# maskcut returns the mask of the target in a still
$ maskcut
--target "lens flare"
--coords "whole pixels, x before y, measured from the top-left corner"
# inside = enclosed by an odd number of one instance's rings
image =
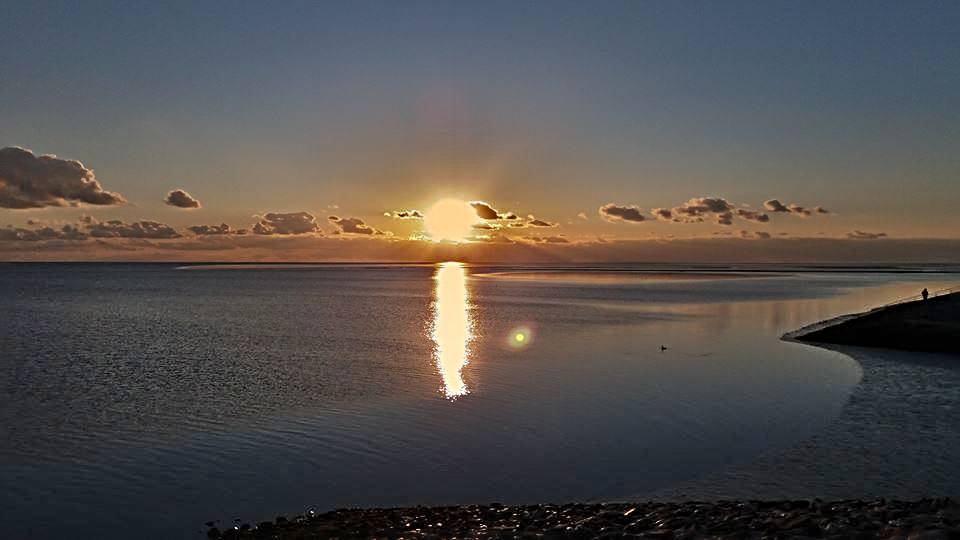
[[[509,346],[515,349],[521,349],[529,346],[533,339],[533,333],[531,328],[527,326],[521,326],[513,329],[509,332],[507,340]]]

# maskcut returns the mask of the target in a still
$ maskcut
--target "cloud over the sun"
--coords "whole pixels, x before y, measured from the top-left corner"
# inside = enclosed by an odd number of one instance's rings
[[[258,216],[258,221],[254,225],[252,230],[255,234],[262,235],[292,235],[314,233],[318,232],[320,228],[316,221],[316,217],[307,212],[294,212],[292,213],[268,213]]]
[[[642,214],[640,208],[634,205],[620,205],[612,203],[606,203],[597,210],[601,218],[609,222],[624,222],[637,223],[645,221],[646,217]]]
[[[120,194],[104,190],[91,169],[86,168],[80,161],[61,159],[51,155],[36,156],[29,150],[17,147],[0,148],[0,208],[24,209],[87,204],[92,205],[119,205],[126,201]]]
[[[164,200],[167,205],[187,209],[195,209],[201,207],[201,202],[182,189],[176,189],[169,192]]]
[[[328,220],[338,227],[339,232],[349,234],[376,235],[383,235],[384,232],[369,226],[360,218],[344,218],[336,216],[329,216]]]

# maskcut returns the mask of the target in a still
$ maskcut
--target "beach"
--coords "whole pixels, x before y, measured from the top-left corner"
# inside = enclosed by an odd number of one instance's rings
[[[474,538],[478,539],[533,538],[607,539],[628,538],[690,539],[793,538],[944,540],[960,537],[960,504],[948,498],[912,500],[847,500],[739,501],[664,503],[659,502],[512,506],[497,504],[450,507],[423,507],[380,509],[344,509],[321,514],[309,514],[251,525],[247,523],[228,524],[224,530],[216,526],[208,529],[208,538],[337,539],[399,538],[419,539]]]

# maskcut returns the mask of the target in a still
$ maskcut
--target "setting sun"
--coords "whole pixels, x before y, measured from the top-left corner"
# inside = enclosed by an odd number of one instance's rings
[[[437,202],[425,212],[423,221],[426,232],[436,241],[446,240],[453,241],[463,241],[471,234],[473,225],[478,221],[477,214],[468,202],[455,199],[444,199]]]

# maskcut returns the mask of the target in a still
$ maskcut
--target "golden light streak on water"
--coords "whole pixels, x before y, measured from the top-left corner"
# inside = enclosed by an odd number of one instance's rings
[[[470,314],[470,295],[467,285],[464,264],[456,262],[446,262],[438,265],[434,275],[435,287],[433,310],[434,315],[432,333],[434,344],[434,359],[443,380],[443,391],[447,398],[454,399],[469,392],[462,378],[462,368],[469,362],[469,349],[472,336],[472,322]]]

